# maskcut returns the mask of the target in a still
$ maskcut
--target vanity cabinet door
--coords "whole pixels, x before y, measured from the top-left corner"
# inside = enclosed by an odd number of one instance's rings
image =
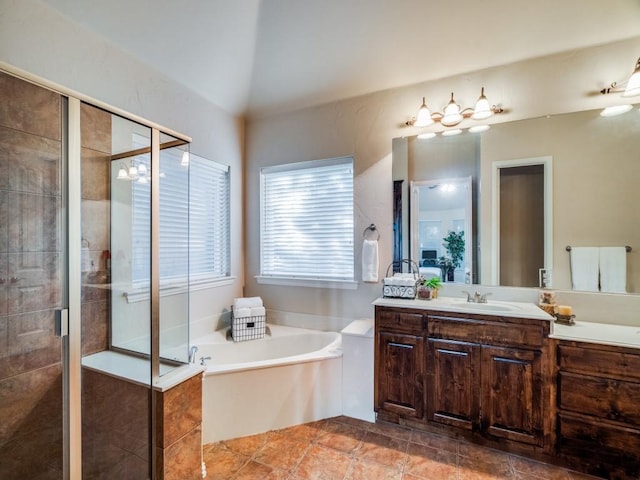
[[[480,413],[480,346],[475,344],[429,338],[427,345],[427,420],[436,422],[469,430],[477,429]]]
[[[375,401],[376,411],[381,410],[406,417],[422,418],[424,413],[424,365],[425,361],[424,350],[424,340],[422,336],[379,331],[376,336],[376,370]]]
[[[529,444],[541,446],[543,442],[542,394],[543,390],[542,360],[540,351],[488,346],[482,346],[482,429],[489,435]]]

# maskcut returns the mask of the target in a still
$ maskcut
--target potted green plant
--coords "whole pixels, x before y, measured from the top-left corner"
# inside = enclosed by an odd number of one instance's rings
[[[435,276],[425,281],[424,284],[430,291],[431,293],[431,298],[435,299],[436,298],[438,297],[438,290],[442,288],[442,283],[440,278]]]
[[[464,257],[465,247],[464,231],[457,232],[450,230],[447,235],[443,239],[443,245],[448,255],[439,258],[439,262],[447,281],[453,281],[453,270],[461,265]]]
[[[423,277],[418,281],[417,292],[419,298],[426,299],[437,298],[437,290],[443,286],[439,277],[433,277],[429,279]]]

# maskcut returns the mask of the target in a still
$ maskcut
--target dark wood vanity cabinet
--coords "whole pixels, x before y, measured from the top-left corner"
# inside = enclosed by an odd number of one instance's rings
[[[375,363],[376,379],[374,391],[374,403],[376,411],[383,416],[387,414],[387,419],[393,421],[400,417],[422,419],[424,414],[424,347],[425,343],[424,334],[427,319],[420,313],[390,310],[377,311],[376,322],[375,349]]]
[[[545,371],[548,362],[544,362],[545,340],[548,335],[548,322],[522,320],[503,317],[442,315],[429,314],[428,319],[428,341],[426,398],[427,402],[427,420],[479,432],[495,439],[504,439],[542,447],[544,441],[543,402]]]
[[[560,341],[557,348],[558,366],[558,431],[557,446],[558,454],[571,464],[590,473],[617,479],[640,478],[640,351],[636,349],[567,341]]]
[[[551,383],[548,375],[551,370],[546,348],[550,322],[545,321],[483,315],[465,315],[424,310],[415,310],[376,306],[375,406],[379,418],[413,426],[465,432],[470,436],[478,435],[500,442],[509,441],[536,447],[550,447],[545,440],[545,431],[549,427],[544,421],[544,415],[551,405],[549,392],[545,385]]]

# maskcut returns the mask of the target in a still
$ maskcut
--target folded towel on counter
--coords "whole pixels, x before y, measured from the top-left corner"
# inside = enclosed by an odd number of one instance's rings
[[[627,262],[627,254],[625,246],[619,247],[600,247],[599,252],[600,282],[600,289],[602,292],[617,293],[626,293]]]
[[[256,297],[251,297],[235,298],[233,307],[235,311],[236,310],[244,308],[259,307],[263,306],[263,302],[260,296]]]
[[[265,307],[261,306],[259,307],[251,307],[250,310],[250,316],[254,317],[257,316],[262,316],[266,315],[266,311]]]
[[[362,282],[378,282],[379,259],[378,256],[378,241],[365,239],[363,242],[362,253]]]
[[[570,253],[572,288],[573,290],[599,292],[599,247],[572,247]]]
[[[252,308],[242,308],[236,309],[234,308],[233,312],[234,318],[243,318],[252,316],[251,312]]]

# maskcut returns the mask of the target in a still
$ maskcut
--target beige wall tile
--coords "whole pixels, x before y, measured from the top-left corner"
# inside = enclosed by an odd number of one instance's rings
[[[61,142],[47,138],[21,132],[0,126],[0,184],[0,188],[16,191],[57,195],[61,194]]]
[[[202,423],[202,375],[199,374],[164,392],[158,393],[159,399],[157,403],[159,424],[158,446],[166,448]]]
[[[110,155],[94,150],[82,148],[82,198],[93,200],[108,200],[110,197]]]
[[[54,139],[61,140],[61,95],[0,72],[0,96],[4,99],[0,104],[0,125]]]
[[[81,143],[83,147],[105,153],[111,155],[111,132],[111,114],[105,111],[82,102],[81,107]]]

